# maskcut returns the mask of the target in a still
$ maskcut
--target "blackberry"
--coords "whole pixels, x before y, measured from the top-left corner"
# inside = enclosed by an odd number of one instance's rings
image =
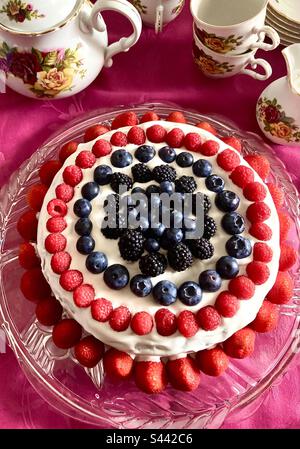
[[[204,238],[202,238],[198,239],[188,240],[187,243],[194,257],[199,258],[197,259],[204,260],[209,259],[213,256],[214,252],[214,248],[210,241]]]
[[[125,223],[126,225],[125,218],[122,216],[118,216],[116,217],[110,217],[110,219],[107,218],[109,217],[105,217],[102,223],[101,230],[102,234],[108,239],[112,239],[116,240],[122,236],[126,230],[126,228]]]
[[[111,188],[117,193],[119,193],[119,189],[121,185],[125,187],[127,191],[132,189],[133,183],[133,182],[131,178],[127,175],[123,173],[119,172],[114,172],[111,177],[110,184]]]
[[[184,271],[190,267],[192,265],[193,261],[193,257],[191,252],[187,245],[183,243],[180,243],[170,248],[168,252],[168,261],[170,266],[176,271]]]
[[[199,195],[201,200],[200,204],[201,204],[204,210],[204,214],[207,214],[209,211],[211,207],[211,202],[209,198],[206,194],[203,194],[199,192],[197,193],[192,195],[192,211],[195,216],[196,214],[196,207],[197,195]]]
[[[115,193],[116,194],[109,194],[105,200],[104,201],[103,206],[104,208],[108,207],[112,209],[114,209],[115,207],[116,212],[119,212],[120,206],[120,197],[119,195]]]
[[[194,177],[184,175],[175,181],[175,188],[176,192],[187,193],[192,193],[196,190],[197,186],[197,184],[194,178]]]
[[[131,261],[137,261],[141,257],[144,250],[144,238],[142,233],[138,231],[134,230],[127,230],[121,237],[118,243],[119,248],[121,256],[124,260]]]
[[[153,179],[160,184],[161,182],[166,181],[174,182],[177,176],[176,171],[174,168],[168,165],[159,165],[161,166],[157,166],[152,170]]]
[[[132,174],[134,181],[135,182],[146,183],[152,180],[152,173],[148,166],[145,164],[141,163],[139,164],[135,164],[131,169]]]
[[[203,238],[208,239],[209,239],[215,235],[217,230],[217,226],[215,220],[211,217],[207,215],[205,215],[204,220],[204,229]]]
[[[139,267],[142,273],[147,276],[154,277],[158,276],[164,273],[167,267],[167,261],[166,257],[162,254],[158,252],[159,253],[153,253],[142,256],[139,262]]]

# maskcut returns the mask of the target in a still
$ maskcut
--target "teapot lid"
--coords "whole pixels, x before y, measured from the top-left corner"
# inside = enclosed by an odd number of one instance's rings
[[[76,14],[80,9],[85,0],[26,0],[0,0],[0,28],[13,33],[31,35],[47,33],[56,29],[62,26]]]

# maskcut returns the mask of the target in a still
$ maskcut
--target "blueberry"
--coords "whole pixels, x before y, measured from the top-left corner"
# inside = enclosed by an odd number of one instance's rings
[[[178,297],[182,303],[188,306],[194,306],[200,303],[200,302],[202,298],[202,291],[200,287],[197,283],[190,281],[186,282],[185,282],[179,287],[178,292]]]
[[[226,213],[223,217],[221,223],[223,228],[227,233],[231,235],[240,234],[245,230],[245,225],[244,218],[239,214],[235,212],[229,212],[231,213]]]
[[[114,151],[111,156],[111,162],[113,166],[119,168],[123,168],[128,166],[132,163],[133,159],[132,155],[127,151],[123,149],[119,149],[119,150]]]
[[[86,266],[87,270],[94,274],[98,274],[103,272],[107,267],[108,265],[108,261],[106,255],[102,252],[91,252],[86,259]]]
[[[166,228],[165,228],[164,224],[160,223],[159,223],[157,227],[154,227],[149,230],[150,235],[154,237],[155,238],[160,238],[163,234]]]
[[[243,237],[239,235],[238,235],[231,237],[226,243],[226,250],[229,255],[238,259],[242,259],[248,257],[252,252],[252,248],[250,240]]]
[[[133,188],[131,193],[134,194],[146,194],[146,192],[143,188],[139,187],[135,187]]]
[[[238,263],[236,259],[230,256],[223,256],[217,261],[216,265],[216,269],[222,278],[227,279],[232,279],[238,275],[239,271],[239,267]]]
[[[104,165],[99,165],[94,171],[94,180],[100,185],[105,185],[110,183],[111,176],[112,174],[112,170],[110,166]]]
[[[208,176],[205,181],[205,182],[207,189],[216,193],[218,193],[224,190],[225,183],[223,179],[219,176],[214,174],[209,176]]]
[[[146,189],[146,195],[149,196],[156,193],[160,193],[160,187],[158,185],[153,184],[149,185]]]
[[[212,270],[205,270],[200,274],[199,279],[199,283],[201,288],[205,291],[211,292],[215,292],[220,289],[222,281],[220,276],[216,271]]]
[[[143,145],[139,147],[138,147],[135,152],[135,156],[140,162],[145,163],[146,163],[153,159],[156,153],[154,147],[147,145]]]
[[[126,267],[122,265],[118,264],[113,264],[106,269],[104,273],[103,279],[107,286],[114,290],[119,290],[123,288],[128,284],[129,280],[129,273]]]
[[[82,188],[81,193],[83,197],[84,198],[90,201],[97,197],[100,191],[99,185],[95,182],[87,182]]]
[[[183,232],[179,227],[178,229],[174,228],[169,228],[164,231],[164,232],[160,242],[163,249],[168,249],[179,243],[183,240]]]
[[[95,247],[95,243],[94,239],[90,236],[81,236],[77,241],[76,247],[78,252],[85,255],[89,254],[93,251]]]
[[[168,306],[172,304],[176,301],[177,293],[177,288],[175,284],[169,281],[165,280],[158,282],[155,286],[153,290],[153,295],[156,300],[162,305]]]
[[[174,184],[172,182],[168,181],[164,181],[160,183],[160,192],[163,193],[168,193],[170,195],[175,192]]]
[[[177,164],[181,167],[188,167],[192,166],[194,162],[194,158],[192,154],[188,152],[182,152],[177,156],[176,160]]]
[[[93,227],[91,220],[87,218],[81,218],[76,222],[75,226],[75,230],[77,234],[81,236],[90,235],[91,232]]]
[[[202,159],[201,159],[197,161],[196,161],[193,166],[193,172],[195,176],[200,177],[206,177],[212,174],[212,166],[210,162],[206,160]]]
[[[130,288],[133,293],[137,296],[141,297],[145,297],[148,296],[151,292],[153,287],[152,283],[151,278],[146,276],[140,275],[136,275],[131,279],[130,284]]]
[[[160,249],[160,245],[158,241],[156,239],[152,238],[148,238],[145,242],[144,246],[145,250],[149,252],[150,253],[154,252],[158,252]]]
[[[215,203],[217,207],[221,210],[225,212],[230,212],[234,211],[238,208],[240,203],[240,199],[237,194],[231,191],[225,190],[221,191],[223,192],[217,193],[215,200]]]
[[[166,146],[162,148],[161,148],[158,153],[160,158],[164,161],[164,162],[169,163],[173,162],[176,158],[176,154],[175,150],[172,147]]]
[[[92,207],[90,202],[86,199],[78,199],[74,204],[73,208],[74,214],[81,218],[87,218],[90,214],[92,210]]]

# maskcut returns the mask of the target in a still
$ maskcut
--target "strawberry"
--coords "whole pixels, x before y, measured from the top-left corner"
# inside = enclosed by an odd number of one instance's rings
[[[270,170],[270,164],[268,160],[263,156],[261,155],[255,154],[253,155],[247,155],[246,154],[245,159],[252,168],[257,172],[260,177],[264,180],[269,176]]]
[[[293,280],[288,272],[283,272],[279,271],[277,275],[276,281],[271,290],[267,293],[266,299],[275,304],[284,304],[288,303],[291,299],[293,295],[293,291],[294,285]]]
[[[79,323],[78,323],[73,319],[63,319],[54,326],[52,333],[52,337],[54,344],[58,347],[62,349],[68,349],[76,345],[80,341],[82,333],[82,328]]]
[[[46,185],[42,184],[37,184],[32,186],[31,186],[27,194],[27,202],[30,208],[36,212],[40,211],[44,200],[44,198],[47,192],[48,188]]]
[[[89,127],[85,132],[84,137],[84,142],[89,142],[96,139],[98,137],[110,131],[109,127],[99,124]]]
[[[285,212],[283,212],[279,211],[278,214],[280,226],[280,241],[282,242],[287,239],[288,234],[290,230],[292,223],[290,216]]]
[[[32,302],[37,302],[46,298],[51,295],[51,289],[49,285],[44,277],[41,268],[34,268],[27,271],[23,274],[21,278],[20,287],[21,291],[25,298]]]
[[[230,136],[226,137],[222,137],[221,139],[226,145],[230,146],[236,150],[240,153],[242,152],[242,145],[241,141],[237,138],[233,136]]]
[[[131,376],[133,369],[133,360],[131,356],[125,352],[119,351],[113,348],[112,348],[104,353],[103,360],[104,370],[107,376],[118,380],[127,379]]]
[[[139,121],[135,112],[131,111],[127,112],[122,113],[115,117],[115,119],[113,120],[111,128],[113,130],[124,127],[130,126],[134,126],[138,125]]]
[[[22,268],[29,270],[30,269],[39,267],[41,262],[39,258],[36,253],[35,249],[33,245],[27,242],[25,242],[21,244],[20,243],[18,260]]]
[[[255,333],[250,327],[246,327],[241,329],[235,333],[228,339],[223,343],[223,348],[226,354],[231,357],[241,359],[250,356],[254,352],[255,338]]]
[[[89,368],[93,368],[99,363],[103,356],[104,352],[104,344],[93,336],[89,335],[89,336],[85,337],[79,342],[75,345],[74,349],[74,353],[75,357],[82,366]]]
[[[273,201],[275,205],[276,209],[280,209],[283,206],[284,202],[284,193],[282,189],[281,189],[276,185],[272,183],[268,183],[266,184],[272,197]]]
[[[62,315],[63,309],[61,305],[55,298],[50,296],[50,297],[43,299],[39,301],[36,307],[35,313],[38,320],[42,325],[47,326],[52,326],[60,321]]]
[[[181,123],[187,123],[187,121],[183,113],[179,111],[175,111],[173,112],[172,112],[167,116],[166,121]]]
[[[151,111],[148,112],[147,112],[141,117],[140,122],[141,123],[143,123],[153,121],[159,121],[160,119],[160,118],[155,112]]]
[[[201,129],[205,130],[216,136],[217,134],[217,132],[215,128],[207,122],[200,122],[195,126]]]
[[[173,360],[168,360],[166,367],[169,379],[172,386],[177,389],[183,391],[192,391],[198,388],[200,381],[200,373],[196,363],[192,358],[188,357],[184,357]]]
[[[31,241],[36,241],[37,237],[37,233],[38,221],[36,216],[36,212],[32,211],[27,211],[20,217],[17,223],[17,230],[20,235],[24,240]]]
[[[227,356],[223,350],[219,347],[214,347],[216,348],[201,351],[197,352],[196,357],[196,362],[200,370],[207,375],[216,377],[221,375],[228,369],[229,360]]]
[[[281,249],[279,265],[279,270],[282,271],[286,271],[290,269],[297,262],[298,254],[296,250],[291,246],[285,243],[282,243],[280,249]]]
[[[51,160],[47,162],[46,162],[40,167],[39,171],[39,175],[41,182],[47,186],[50,186],[55,176],[62,166],[61,162],[57,160]]]
[[[74,141],[71,141],[62,146],[59,153],[59,160],[62,162],[60,163],[64,163],[68,157],[72,155],[77,149],[78,147],[78,143]]]
[[[249,325],[253,330],[260,333],[269,332],[275,329],[277,325],[279,317],[279,313],[278,306],[268,301],[264,301],[254,321]]]
[[[168,382],[166,370],[165,365],[161,361],[157,362],[151,361],[141,361],[135,363],[134,370],[135,381],[137,386],[146,393],[151,394],[157,394],[162,392],[166,387]]]

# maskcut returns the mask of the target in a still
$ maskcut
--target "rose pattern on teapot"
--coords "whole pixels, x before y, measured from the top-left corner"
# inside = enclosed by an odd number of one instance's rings
[[[45,18],[45,15],[41,13],[36,9],[34,9],[34,6],[30,3],[23,2],[22,0],[9,0],[7,4],[1,9],[0,8],[0,13],[5,13],[10,20],[21,23],[27,20],[31,21],[33,19]]]

